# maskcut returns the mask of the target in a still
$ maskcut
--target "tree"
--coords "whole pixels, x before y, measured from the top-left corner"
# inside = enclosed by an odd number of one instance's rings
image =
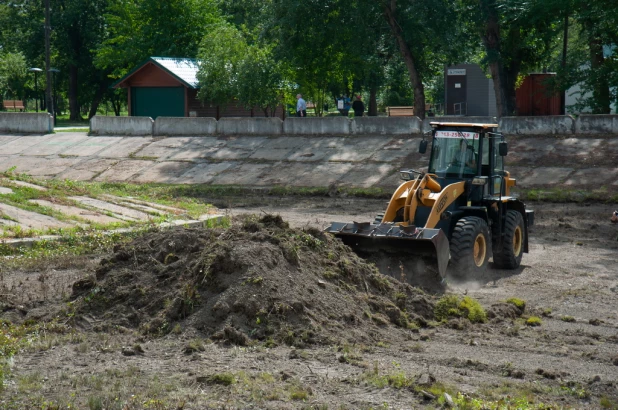
[[[0,49],[0,96],[4,95],[10,98],[24,99],[25,95],[25,87],[27,80],[27,67],[25,58],[22,53],[2,52]]]
[[[237,99],[247,110],[259,106],[264,112],[265,116],[274,115],[276,107],[280,104],[284,86],[283,65],[274,59],[270,49],[261,47],[257,44],[249,45],[241,32],[231,24],[227,23],[219,26],[206,35],[201,44],[199,56],[200,66],[197,77],[200,85],[199,97],[202,101],[218,105],[224,105]]]
[[[485,51],[485,61],[489,67],[493,81],[496,98],[498,117],[513,115],[516,110],[516,87],[520,73],[532,69],[538,69],[540,65],[547,67],[553,44],[557,39],[557,33],[561,30],[559,9],[553,9],[543,0],[532,0],[528,2],[522,2],[518,0],[463,0],[466,19],[475,29],[480,37]]]

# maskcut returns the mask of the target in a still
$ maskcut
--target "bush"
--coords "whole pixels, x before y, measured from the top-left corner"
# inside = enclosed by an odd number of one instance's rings
[[[515,297],[507,299],[506,303],[508,303],[512,304],[522,311],[522,313],[525,309],[526,303],[524,300],[517,298],[513,298]]]
[[[465,317],[473,323],[483,323],[487,321],[487,316],[486,312],[479,302],[469,296],[465,296],[462,301],[457,295],[445,295],[437,302],[434,310],[435,320],[444,321],[454,317]]]
[[[540,326],[542,323],[540,318],[536,316],[530,316],[526,321],[526,325],[534,327],[536,326]]]

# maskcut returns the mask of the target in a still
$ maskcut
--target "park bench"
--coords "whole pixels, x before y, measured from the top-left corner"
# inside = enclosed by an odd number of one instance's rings
[[[23,101],[19,100],[4,100],[2,104],[6,110],[8,110],[12,108],[14,111],[18,111],[17,110],[21,111],[25,110],[25,107]]]
[[[414,116],[414,107],[398,106],[394,106],[396,107],[387,107],[387,114],[389,117],[406,116]]]

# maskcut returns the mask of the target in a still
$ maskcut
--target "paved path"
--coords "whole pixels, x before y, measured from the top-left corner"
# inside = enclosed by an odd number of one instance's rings
[[[143,182],[261,186],[313,186],[383,187],[390,189],[398,184],[398,170],[405,167],[416,168],[426,167],[429,157],[418,154],[419,137],[395,138],[386,136],[366,137],[291,137],[246,136],[230,137],[174,137],[170,138],[89,136],[84,132],[59,132],[42,136],[0,136],[0,172],[14,167],[16,172],[29,174],[35,177],[77,180]],[[518,180],[518,185],[526,188],[552,186],[618,189],[618,138],[604,137],[567,138],[563,137],[517,137],[509,141],[508,169]]]

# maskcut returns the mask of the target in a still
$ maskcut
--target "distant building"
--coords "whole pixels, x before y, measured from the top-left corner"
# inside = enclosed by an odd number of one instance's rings
[[[114,84],[112,88],[128,88],[128,107],[130,116],[148,116],[154,119],[159,116],[180,117],[213,117],[217,119],[224,117],[264,117],[263,109],[257,108],[249,110],[238,104],[233,102],[223,105],[214,105],[201,102],[197,97],[199,87],[197,79],[198,65],[197,60],[185,58],[151,57],[135,68]],[[276,116],[285,119],[285,112],[280,105],[276,110]]]
[[[445,115],[452,115],[477,116],[496,116],[497,112],[495,94],[493,84],[493,80],[486,75],[479,65],[475,64],[459,64],[445,68]]]

